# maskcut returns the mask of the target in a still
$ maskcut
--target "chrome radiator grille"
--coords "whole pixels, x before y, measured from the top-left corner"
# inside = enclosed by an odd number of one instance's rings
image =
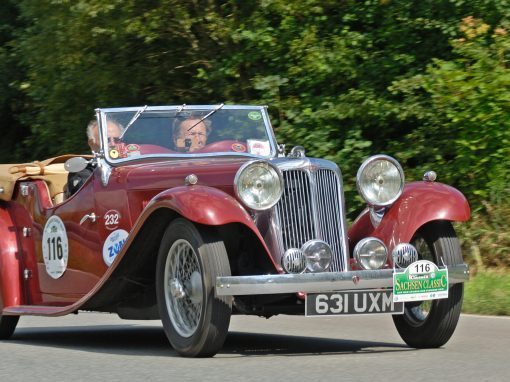
[[[343,251],[343,216],[340,183],[338,175],[330,169],[318,169],[314,171],[300,169],[282,170],[285,188],[281,199],[275,207],[276,217],[278,222],[281,239],[282,254],[290,248],[300,248],[307,241],[313,239],[321,239],[330,245],[333,252],[333,261],[330,267],[330,271],[341,271],[346,269]]]
[[[316,177],[316,192],[318,225],[317,230],[318,237],[326,242],[331,246],[334,255],[331,267],[332,271],[339,271],[345,269],[342,259],[342,253],[341,246],[342,242],[341,227],[342,227],[341,220],[343,216],[342,212],[340,211],[339,184],[337,176],[333,171],[325,170],[320,170],[315,173]]]

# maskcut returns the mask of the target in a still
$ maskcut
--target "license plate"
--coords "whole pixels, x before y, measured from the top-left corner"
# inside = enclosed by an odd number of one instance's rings
[[[305,302],[305,316],[353,315],[364,314],[402,314],[404,310],[404,302],[393,302],[393,293],[390,291],[376,291],[371,290],[367,291],[348,291],[313,294],[307,294]]]

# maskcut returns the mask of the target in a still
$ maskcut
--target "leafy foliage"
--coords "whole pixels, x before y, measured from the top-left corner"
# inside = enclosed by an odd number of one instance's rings
[[[0,162],[7,162],[12,156],[17,157],[23,157],[26,153],[25,148],[19,144],[29,132],[29,128],[25,125],[21,124],[19,120],[23,111],[26,100],[19,88],[19,84],[23,79],[24,72],[21,68],[15,52],[14,34],[18,28],[22,28],[22,24],[17,21],[18,11],[14,4],[9,1],[5,1],[0,4],[0,135],[1,133]]]
[[[437,146],[432,151],[435,155],[429,158],[429,162],[436,161],[444,174],[445,180],[458,185],[463,190],[473,196],[473,201],[487,200],[496,189],[504,190],[508,179],[510,164],[510,118],[510,40],[506,27],[498,27],[493,29],[487,24],[471,17],[466,17],[459,28],[465,36],[452,41],[453,51],[455,58],[451,60],[434,60],[427,68],[425,73],[394,83],[392,90],[405,94],[406,99],[403,107],[407,110],[406,118],[412,117],[425,120],[425,123],[412,131],[406,137],[409,142],[420,142],[413,154],[417,156],[426,151],[428,142],[436,142]]]
[[[4,0],[0,6],[0,128],[2,139],[0,158],[3,162],[32,160],[66,152],[87,152],[85,128],[96,107],[196,103],[267,103],[278,138],[289,146],[304,145],[309,156],[325,157],[338,163],[344,173],[349,219],[363,206],[353,187],[358,166],[369,155],[382,152],[396,157],[405,167],[407,179],[419,179],[424,171],[431,168],[439,172],[440,180],[454,185],[467,195],[478,218],[489,224],[494,208],[508,208],[508,200],[493,199],[506,193],[509,176],[509,88],[510,0],[424,0],[417,2],[401,0],[260,0],[254,1],[218,0],[111,0]],[[473,224],[467,234],[479,238],[479,226]],[[509,232],[509,218],[501,217],[500,228]]]

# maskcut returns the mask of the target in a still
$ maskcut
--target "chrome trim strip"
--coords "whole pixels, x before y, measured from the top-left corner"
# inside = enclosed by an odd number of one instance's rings
[[[111,176],[112,168],[105,160],[103,157],[98,157],[97,162],[98,160],[98,167],[100,168],[101,174],[101,181],[103,186],[106,187],[108,184],[110,176]]]
[[[215,290],[217,296],[255,295],[304,292],[309,293],[317,293],[348,290],[375,289],[392,289],[393,277],[393,269],[387,269],[383,270],[363,271],[331,272],[296,274],[259,275],[253,276],[231,276],[217,277]],[[448,265],[448,278],[451,285],[469,280],[469,268],[467,264]]]
[[[218,105],[180,105],[149,106],[147,107],[147,111],[157,111],[180,110],[178,111],[187,110],[199,110],[212,109]],[[103,108],[99,108],[95,109],[97,113],[97,111],[105,113],[114,112],[135,112],[139,110],[141,106],[136,106],[134,107],[123,107]],[[245,109],[258,110],[267,108],[265,106],[255,105],[245,105],[237,104],[235,105],[224,105],[222,109]]]

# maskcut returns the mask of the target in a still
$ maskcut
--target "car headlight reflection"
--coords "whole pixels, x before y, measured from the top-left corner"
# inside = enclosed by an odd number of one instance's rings
[[[369,205],[381,207],[387,206],[392,204],[401,196],[404,185],[404,174],[401,166],[395,159],[385,155],[377,155],[366,160],[361,166],[357,174],[357,184],[358,190],[361,196]]]
[[[265,161],[254,161],[247,163],[240,168],[237,173],[234,182],[235,192],[239,199],[248,207],[255,210],[264,210],[269,208],[276,204],[282,195],[283,189],[283,179],[279,171],[276,167]]]

